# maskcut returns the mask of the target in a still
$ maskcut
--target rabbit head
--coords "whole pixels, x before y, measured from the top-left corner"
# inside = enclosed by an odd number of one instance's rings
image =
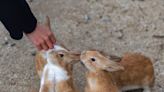
[[[101,54],[100,52],[96,51],[83,51],[81,54],[80,59],[81,57],[81,61],[89,71],[103,70],[112,72],[113,71],[123,70],[124,68],[124,67],[117,63],[113,61],[112,61],[108,58]]]

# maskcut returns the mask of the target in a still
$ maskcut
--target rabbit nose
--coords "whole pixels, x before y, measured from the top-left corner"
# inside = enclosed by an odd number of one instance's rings
[[[84,63],[81,61],[80,62],[83,67],[85,67]]]

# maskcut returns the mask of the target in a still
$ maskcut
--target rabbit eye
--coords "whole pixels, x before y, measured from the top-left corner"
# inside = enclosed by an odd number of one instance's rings
[[[61,58],[62,57],[63,59],[64,55],[65,54],[59,54]]]
[[[91,58],[91,61],[95,62],[97,60],[95,58]]]

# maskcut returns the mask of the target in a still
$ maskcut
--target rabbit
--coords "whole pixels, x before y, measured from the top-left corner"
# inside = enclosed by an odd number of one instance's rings
[[[72,73],[73,64],[78,62],[80,59],[80,54],[74,53],[70,51],[65,50],[65,49],[58,46],[57,45],[55,49],[52,49],[46,52],[46,55],[45,55],[47,63],[45,65],[41,74],[42,74],[41,78],[41,82],[40,91],[38,92],[77,92],[73,84]]]
[[[104,56],[100,53],[96,51],[83,51],[81,54],[80,58],[81,62],[88,70],[88,72],[86,74],[86,78],[87,82],[85,88],[85,92],[120,92],[115,82],[112,77],[108,72],[113,71],[119,71],[124,70],[124,67],[119,64],[116,62],[111,61],[106,57]]]
[[[155,77],[154,76],[154,70],[153,65],[150,59],[147,57],[139,53],[125,53],[120,59],[120,61],[116,61],[120,64],[125,68],[124,71],[119,71],[113,72],[108,73],[110,74],[112,73],[112,76],[120,90],[125,91],[134,89],[143,88],[144,90],[144,92],[151,92],[150,88],[153,86]],[[110,57],[109,59],[111,60]]]

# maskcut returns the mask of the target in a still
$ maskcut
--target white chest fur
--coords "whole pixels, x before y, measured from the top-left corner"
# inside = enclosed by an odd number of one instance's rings
[[[51,81],[54,85],[62,81],[68,80],[69,78],[69,76],[68,76],[66,71],[62,68],[58,66],[53,65],[48,63],[48,64],[45,65],[41,79],[40,91],[38,92],[42,92],[42,89],[43,91],[45,84],[46,86],[46,81]],[[51,88],[49,88],[49,92],[55,92],[53,87]]]
[[[54,81],[52,82],[57,83],[64,80],[68,80],[69,78],[68,74],[67,76],[67,71],[66,71],[62,68],[58,66],[56,66],[52,64],[48,64],[50,63],[46,64],[44,68],[43,73],[42,79],[43,79],[41,82],[41,84],[44,84],[45,76],[47,76],[47,79],[45,80]]]

